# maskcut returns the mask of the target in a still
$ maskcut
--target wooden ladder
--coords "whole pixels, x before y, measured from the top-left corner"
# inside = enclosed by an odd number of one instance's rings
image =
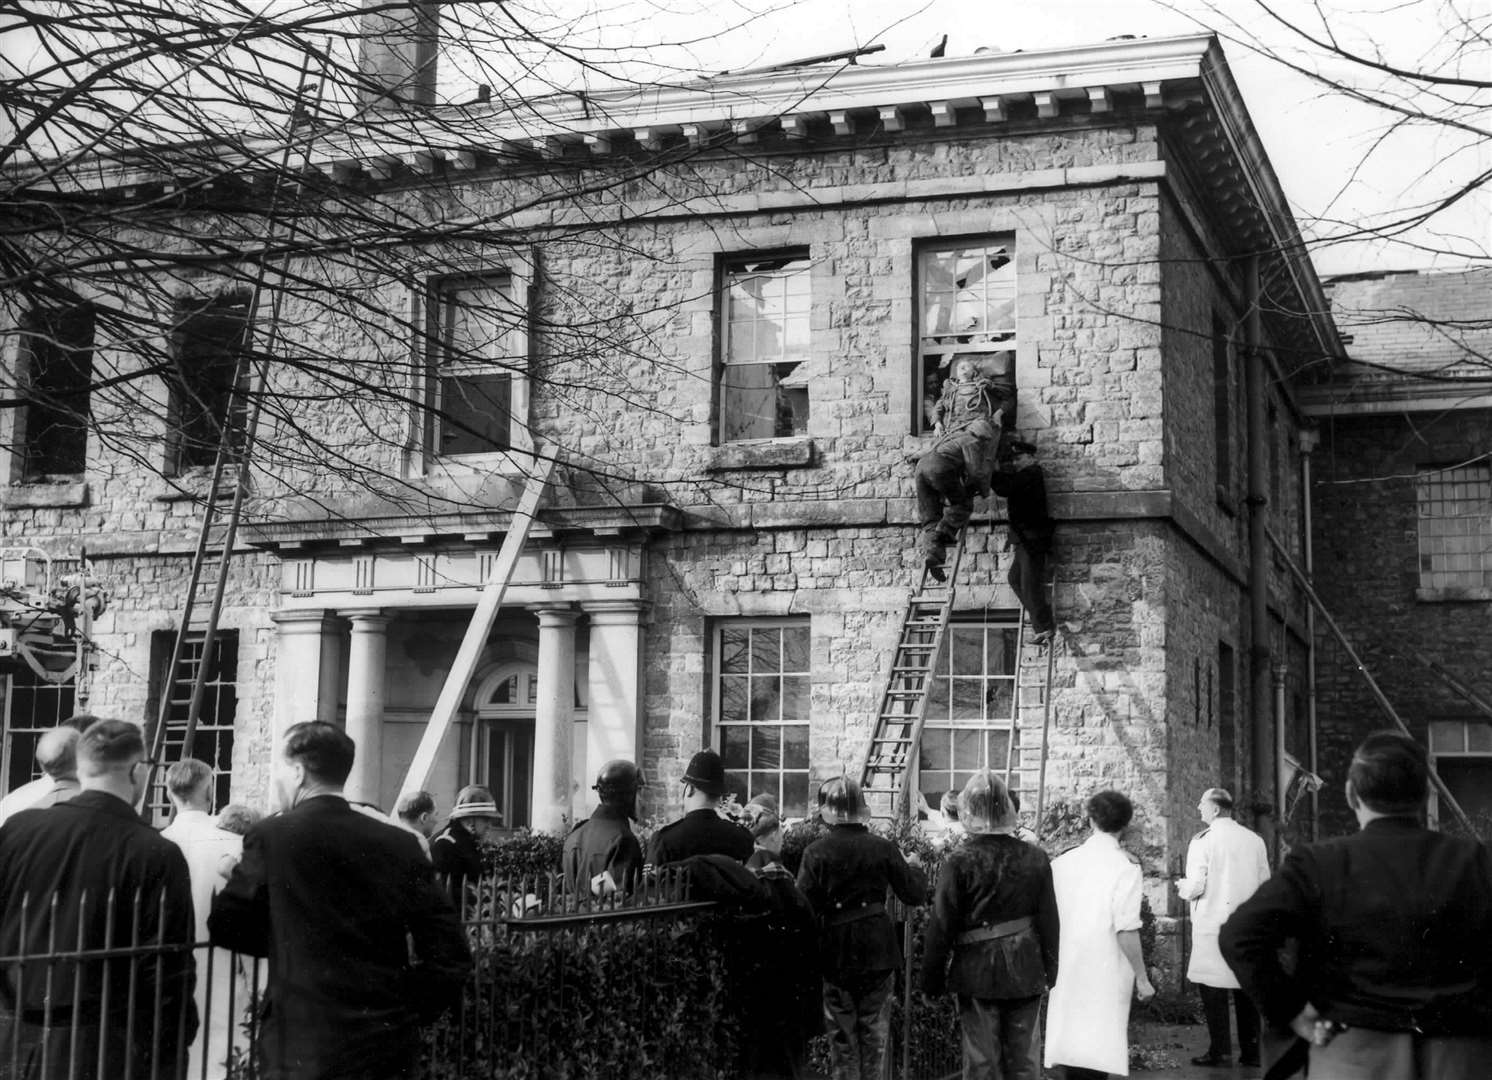
[[[943,646],[953,606],[956,582],[962,557],[965,529],[961,533],[945,566],[946,582],[936,582],[926,567],[904,613],[898,644],[893,655],[861,779],[862,789],[871,817],[893,821],[907,819],[911,814],[910,779],[922,733],[932,675]]]

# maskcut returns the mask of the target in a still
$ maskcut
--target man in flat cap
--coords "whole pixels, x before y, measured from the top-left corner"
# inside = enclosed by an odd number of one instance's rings
[[[726,789],[725,769],[719,753],[706,749],[693,754],[683,780],[685,813],[683,817],[658,830],[649,844],[647,865],[655,868],[681,861],[695,855],[722,854],[744,863],[752,854],[754,845],[751,835],[747,830],[720,817],[717,808]]]
[[[1013,555],[1007,581],[1028,615],[1034,643],[1045,645],[1053,638],[1055,625],[1047,593],[1047,563],[1052,550],[1054,524],[1048,513],[1044,474],[1036,459],[1036,447],[1028,442],[1016,440],[1009,443],[1011,460],[995,471],[990,483],[994,493],[1006,499],[1009,540]]]

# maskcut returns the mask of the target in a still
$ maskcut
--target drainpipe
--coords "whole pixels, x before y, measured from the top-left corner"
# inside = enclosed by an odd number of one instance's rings
[[[1309,757],[1307,767],[1312,773],[1319,776],[1317,712],[1317,661],[1315,627],[1315,606],[1307,601],[1305,616],[1307,649],[1306,654],[1307,724]],[[1314,428],[1300,431],[1302,503],[1302,551],[1304,572],[1308,578],[1313,578],[1313,533],[1311,456],[1319,443],[1319,434]],[[1310,792],[1311,820],[1311,838],[1313,842],[1319,839],[1319,792],[1313,788]]]
[[[1250,708],[1251,716],[1250,758],[1257,828],[1272,855],[1277,852],[1277,818],[1274,813],[1278,769],[1272,687],[1270,633],[1267,592],[1270,551],[1268,540],[1268,462],[1266,394],[1260,303],[1259,255],[1252,255],[1246,260],[1246,308],[1244,328],[1244,382],[1246,414],[1247,494],[1249,541]]]

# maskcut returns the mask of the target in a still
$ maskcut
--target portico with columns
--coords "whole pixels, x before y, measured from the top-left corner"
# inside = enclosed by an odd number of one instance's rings
[[[502,609],[425,787],[448,809],[458,788],[473,782],[490,786],[505,812],[505,824],[553,831],[587,811],[591,781],[602,762],[617,757],[637,759],[641,745],[641,647],[650,605],[642,593],[648,534],[668,526],[666,507],[632,508],[625,523],[594,521],[534,529],[505,592]],[[254,542],[277,553],[281,566],[280,608],[273,613],[275,669],[274,744],[289,724],[319,719],[344,726],[359,747],[348,796],[390,811],[502,542],[502,531],[415,529],[407,520],[380,525],[365,518],[356,525],[357,536],[340,535],[342,525],[326,522],[262,531]]]

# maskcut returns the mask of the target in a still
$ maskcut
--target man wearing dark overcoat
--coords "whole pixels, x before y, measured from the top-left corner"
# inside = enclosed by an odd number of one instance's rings
[[[471,962],[466,940],[450,902],[435,883],[431,866],[411,834],[352,809],[341,792],[354,760],[354,741],[332,724],[313,722],[292,725],[287,731],[271,777],[281,812],[254,825],[244,837],[243,858],[215,899],[209,923],[213,944],[268,959],[267,1008],[260,1036],[260,1076],[267,1080],[398,1080],[415,1074],[420,1045],[418,1024],[433,1020],[458,999]]]
[[[819,950],[824,980],[824,1015],[830,1033],[833,1080],[879,1080],[883,1073],[889,1028],[889,1007],[895,972],[902,964],[895,928],[885,906],[888,889],[908,905],[926,904],[927,881],[919,866],[904,858],[894,843],[869,831],[864,823],[865,805],[858,783],[842,777],[827,784],[821,816],[830,827],[827,833],[804,851],[797,882],[819,922]]]
[[[683,779],[685,816],[656,831],[649,845],[646,865],[656,869],[698,855],[724,855],[743,863],[751,856],[754,846],[750,833],[744,828],[721,817],[717,810],[727,786],[723,761],[717,752],[706,749],[694,753]]]
[[[1354,752],[1345,793],[1360,825],[1357,834],[1292,850],[1276,873],[1228,918],[1219,934],[1222,955],[1270,1024],[1295,1031],[1312,1080],[1484,1080],[1492,1075],[1492,860],[1482,842],[1428,830],[1419,823],[1428,797],[1429,765],[1425,749],[1397,731],[1372,734]],[[1280,948],[1293,940],[1298,956],[1290,971],[1281,963]]]
[[[140,727],[120,720],[96,719],[76,742],[80,792],[50,808],[21,810],[0,827],[0,955],[39,954],[41,959],[6,965],[0,990],[0,1074],[14,1080],[114,1080],[127,1074],[150,1080],[179,1077],[199,1021],[194,1001],[194,920],[189,868],[179,848],[155,832],[134,810],[150,778]],[[44,953],[118,950],[122,955],[48,964]]]
[[[643,856],[640,843],[631,828],[631,822],[636,819],[638,795],[645,782],[640,769],[631,761],[617,759],[605,763],[600,770],[594,788],[601,802],[591,817],[579,823],[566,837],[562,851],[562,863],[567,891],[601,896],[632,891],[642,870]]]

